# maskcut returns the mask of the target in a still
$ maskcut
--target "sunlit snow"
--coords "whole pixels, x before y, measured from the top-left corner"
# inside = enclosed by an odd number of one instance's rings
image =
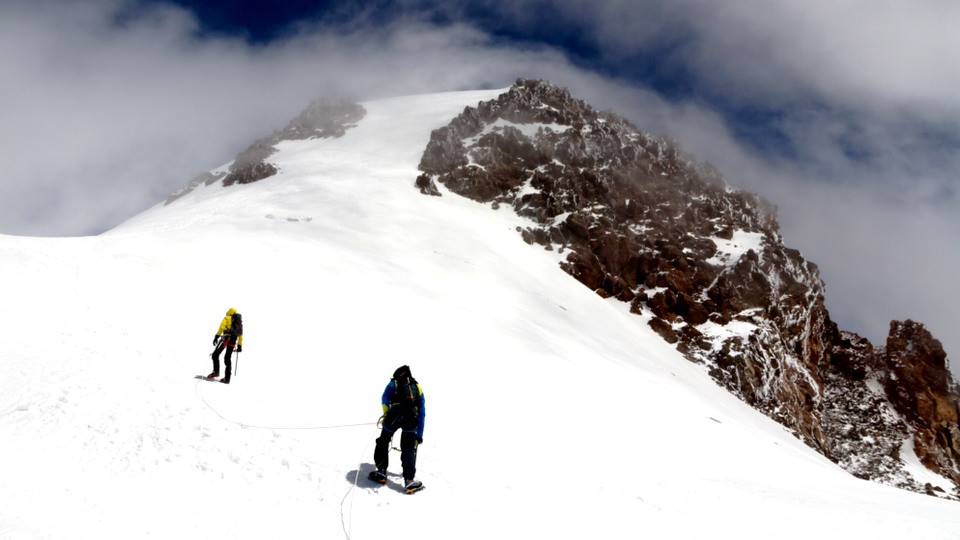
[[[483,91],[406,97],[365,103],[368,115],[342,138],[284,142],[270,159],[282,171],[273,178],[246,185],[200,187],[169,206],[158,206],[103,236],[71,239],[0,237],[0,539],[194,538],[199,539],[373,539],[396,534],[421,539],[564,538],[792,538],[956,539],[960,526],[960,505],[856,479],[720,388],[618,302],[600,298],[558,268],[559,253],[527,245],[516,231],[520,217],[455,196],[427,197],[414,188],[417,164],[431,132],[464,109],[499,92]],[[427,489],[411,497],[398,490],[399,453],[392,453],[391,482],[382,488],[367,483],[383,387],[400,364],[409,364],[426,393],[428,413],[417,473]],[[245,343],[230,386],[194,378],[209,372],[212,334],[229,306],[245,315]],[[757,239],[739,234],[720,250],[732,258]]]

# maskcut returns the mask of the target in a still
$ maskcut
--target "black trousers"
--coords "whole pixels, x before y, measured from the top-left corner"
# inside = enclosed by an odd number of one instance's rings
[[[231,376],[232,362],[232,353],[234,349],[234,344],[231,338],[226,338],[221,341],[212,354],[213,364],[213,369],[215,373],[220,373],[220,353],[226,350],[224,358],[225,369],[224,380],[229,381]]]
[[[392,438],[398,429],[402,430],[400,441],[401,461],[404,479],[408,481],[415,478],[416,468],[417,448],[418,444],[416,435],[417,421],[417,411],[412,409],[403,410],[399,407],[393,407],[388,412],[384,420],[381,433],[377,440],[374,455],[375,466],[379,469],[386,470],[389,462],[389,454]]]

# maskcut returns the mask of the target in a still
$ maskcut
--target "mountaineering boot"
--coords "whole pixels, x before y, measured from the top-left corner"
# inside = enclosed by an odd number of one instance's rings
[[[230,382],[230,381],[229,377],[224,377],[220,382],[224,383],[225,384],[229,384]]]
[[[405,490],[407,494],[411,494],[422,489],[423,489],[423,485],[419,480],[410,479],[405,482]]]
[[[206,378],[206,379],[211,380],[216,378],[219,377],[219,373],[215,371],[213,372],[211,372]]]
[[[386,484],[387,480],[386,471],[381,469],[377,469],[370,472],[368,476],[368,479],[377,483],[382,484]]]

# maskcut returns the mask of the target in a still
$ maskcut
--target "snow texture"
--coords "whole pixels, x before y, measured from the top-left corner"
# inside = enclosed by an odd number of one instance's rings
[[[407,97],[364,103],[367,115],[341,138],[283,142],[269,159],[281,173],[250,185],[201,185],[168,206],[158,206],[99,237],[61,239],[0,236],[0,539],[198,538],[213,539],[381,538],[403,526],[419,539],[562,538],[772,538],[956,539],[960,526],[958,504],[856,479],[810,449],[777,424],[727,393],[616,301],[602,299],[559,269],[557,254],[526,245],[515,232],[522,218],[449,194],[425,198],[412,185],[431,130],[444,125],[463,108],[498,94],[497,90]],[[399,453],[392,452],[389,484],[377,488],[364,480],[371,466],[380,394],[395,367],[408,363],[425,390],[429,413],[417,473],[428,489],[412,497],[399,492]],[[210,371],[211,338],[229,306],[245,315],[245,346],[230,386],[194,378]]]

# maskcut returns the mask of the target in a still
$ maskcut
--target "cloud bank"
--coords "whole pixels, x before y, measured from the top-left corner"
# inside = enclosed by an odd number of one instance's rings
[[[960,6],[950,2],[893,3],[858,0],[847,2],[674,2],[643,0],[570,0],[566,2],[480,0],[468,4],[409,0],[393,10],[389,19],[361,10],[348,20],[304,22],[270,43],[251,44],[238,37],[205,33],[191,12],[165,3],[118,0],[86,2],[9,0],[0,7],[0,105],[0,234],[77,235],[100,233],[163,199],[198,173],[226,162],[255,139],[279,128],[319,95],[371,99],[393,95],[508,86],[517,76],[546,78],[563,85],[592,104],[622,113],[644,131],[672,136],[697,157],[718,166],[730,183],[759,193],[778,204],[784,239],[819,265],[827,285],[827,305],[839,325],[883,344],[889,320],[911,318],[926,323],[953,356],[960,355],[960,339],[954,330],[960,293],[953,271],[960,262],[960,55]],[[562,47],[574,40],[576,51]]]

